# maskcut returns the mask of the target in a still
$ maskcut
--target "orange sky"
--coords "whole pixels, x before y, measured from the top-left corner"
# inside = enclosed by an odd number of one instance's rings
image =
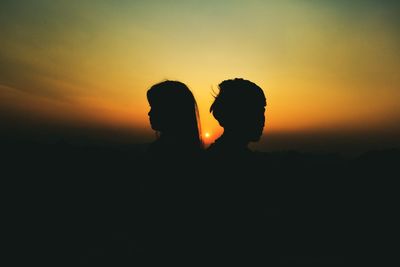
[[[400,69],[398,4],[392,2],[382,3],[366,1],[328,3],[305,1],[163,1],[124,2],[114,3],[107,1],[65,1],[57,2],[42,0],[23,4],[2,0],[0,11],[0,32],[2,39],[0,46],[0,109],[8,113],[73,124],[109,126],[144,130],[151,134],[147,116],[146,90],[153,84],[165,79],[180,80],[191,88],[198,102],[203,132],[210,132],[210,142],[222,131],[208,110],[213,100],[212,94],[222,80],[239,77],[251,80],[264,89],[268,104],[266,115],[267,119],[265,133],[343,132],[360,131],[398,130],[400,119]]]

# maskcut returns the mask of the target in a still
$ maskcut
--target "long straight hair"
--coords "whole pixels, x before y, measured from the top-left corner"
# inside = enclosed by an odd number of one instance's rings
[[[179,139],[179,143],[176,143],[176,146],[190,150],[203,149],[203,143],[201,137],[201,127],[198,109],[196,101],[190,89],[183,82],[166,80],[152,86],[147,92],[147,97],[150,107],[162,110],[163,114],[163,128],[159,130],[159,136],[174,135]]]

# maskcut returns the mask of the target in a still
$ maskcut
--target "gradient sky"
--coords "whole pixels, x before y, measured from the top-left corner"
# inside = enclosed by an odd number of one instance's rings
[[[208,110],[213,100],[212,94],[222,80],[239,77],[251,80],[264,89],[268,102],[265,135],[272,134],[343,133],[400,132],[400,4],[395,1],[280,1],[232,1],[170,1],[166,0],[154,1],[109,1],[1,0],[0,5],[0,109],[4,117],[79,125],[100,125],[150,131],[147,114],[146,90],[153,84],[165,79],[180,80],[191,88],[198,102],[203,131],[211,134],[211,140],[220,134],[221,129]]]

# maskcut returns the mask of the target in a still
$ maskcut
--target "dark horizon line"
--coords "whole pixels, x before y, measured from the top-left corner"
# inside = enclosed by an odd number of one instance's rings
[[[365,136],[361,138],[358,136],[343,136],[340,138],[334,135],[323,135],[319,136],[311,135],[302,135],[290,134],[292,135],[267,134],[258,142],[251,143],[250,147],[255,151],[262,152],[282,152],[295,151],[301,153],[338,154],[348,156],[357,156],[369,151],[400,149],[400,142],[399,135],[394,135],[390,138],[379,136]],[[100,133],[96,131],[64,131],[59,131],[7,132],[2,131],[0,134],[0,145],[3,147],[10,147],[24,145],[36,145],[40,146],[53,145],[59,145],[88,147],[92,146],[97,147],[133,147],[142,145],[154,141],[156,137],[154,133],[147,135],[139,133],[112,131],[104,132]]]

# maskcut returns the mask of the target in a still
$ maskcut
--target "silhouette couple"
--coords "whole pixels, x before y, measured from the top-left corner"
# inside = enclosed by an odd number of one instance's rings
[[[202,258],[204,264],[212,257],[217,257],[226,264],[228,259],[233,262],[241,258],[248,262],[248,258],[266,257],[262,251],[265,247],[264,223],[262,217],[262,204],[258,171],[260,167],[253,152],[248,148],[249,143],[260,140],[264,126],[266,99],[262,89],[254,83],[244,79],[237,78],[223,81],[219,85],[219,90],[209,110],[224,129],[223,133],[203,154],[203,147],[197,103],[190,89],[183,82],[167,80],[154,85],[147,91],[147,98],[150,105],[149,118],[152,129],[156,131],[158,137],[150,146],[148,150],[149,159],[146,166],[149,175],[145,176],[142,197],[143,240],[147,258],[166,257],[173,261],[185,255],[192,259]],[[207,166],[206,172],[201,166]]]
[[[157,132],[158,138],[149,148],[149,153],[155,157],[168,154],[179,154],[185,157],[200,153],[204,147],[201,138],[201,129],[197,104],[195,99],[189,88],[183,82],[167,80],[152,86],[147,93],[147,98],[151,108],[148,114],[152,129]],[[248,146],[250,142],[255,142],[260,139],[264,127],[266,99],[263,90],[253,82],[244,79],[236,78],[220,82],[219,91],[209,110],[224,129],[223,133],[207,150],[211,156],[227,156],[231,157],[251,154]]]

